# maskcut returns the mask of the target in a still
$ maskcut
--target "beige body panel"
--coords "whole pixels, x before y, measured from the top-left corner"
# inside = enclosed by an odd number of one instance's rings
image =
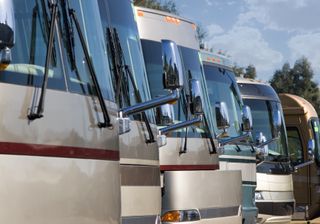
[[[143,216],[154,216],[155,220],[161,213],[161,192],[160,179],[159,156],[158,146],[156,142],[147,144],[146,141],[149,136],[144,123],[139,121],[131,121],[131,128],[130,132],[123,134],[119,136],[120,142],[120,152],[121,178],[122,181],[121,186],[121,216],[127,218],[129,223],[131,218],[132,219],[139,217],[143,220]],[[157,126],[152,125],[154,136],[157,134]]]
[[[276,175],[261,173],[257,173],[257,186],[256,191],[274,191],[293,192],[293,188],[292,175]]]
[[[184,138],[174,138],[168,137],[166,145],[160,148],[160,166],[169,165],[214,165],[218,169],[218,154],[209,154],[209,150],[211,146],[208,139],[194,138],[188,138],[187,147],[187,153],[178,153],[183,149],[184,145]]]
[[[240,170],[241,172],[242,177],[242,181],[256,183],[257,179],[256,173],[256,169],[255,158],[251,156],[246,156],[228,155],[220,155],[219,157],[222,159],[231,159],[246,160],[250,160],[253,162],[249,163],[241,162],[243,163],[227,161],[221,161],[219,162],[219,166],[221,170]]]
[[[1,178],[0,193],[0,215],[1,223],[20,224],[24,223],[41,224],[93,224],[91,223],[100,224],[106,223],[115,224],[119,223],[120,210],[119,177],[119,165],[117,161],[113,162],[107,161],[75,159],[6,155],[0,155],[0,174]]]
[[[1,199],[0,208],[0,215],[1,223],[19,224],[24,223],[41,224],[45,223],[74,224],[82,224],[119,223],[120,213],[120,194],[119,163],[118,159],[111,160],[79,159],[72,158],[77,151],[73,151],[74,146],[86,151],[90,154],[90,150],[102,152],[106,150],[110,150],[118,155],[118,130],[115,116],[117,108],[112,102],[106,102],[113,126],[112,129],[105,128],[101,129],[97,127],[98,121],[102,119],[99,106],[92,98],[61,91],[47,90],[44,117],[33,121],[27,119],[28,110],[33,103],[35,88],[1,83],[0,88],[0,120],[0,144],[16,144],[29,145],[35,152],[40,154],[48,147],[61,155],[39,156],[29,156],[0,154],[0,174],[1,178],[0,195]],[[62,146],[66,148],[73,148],[67,152],[56,150]],[[19,153],[17,148],[12,148],[9,154]]]

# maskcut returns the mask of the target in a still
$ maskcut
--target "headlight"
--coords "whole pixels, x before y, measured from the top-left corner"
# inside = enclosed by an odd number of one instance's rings
[[[190,210],[177,210],[169,211],[162,215],[161,221],[164,222],[180,222],[191,221],[195,221],[200,220],[200,214],[198,210],[194,209]]]
[[[264,200],[263,196],[261,192],[255,192],[255,200]]]

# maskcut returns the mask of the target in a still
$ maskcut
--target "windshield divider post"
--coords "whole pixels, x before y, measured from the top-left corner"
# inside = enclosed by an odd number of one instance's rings
[[[97,97],[99,101],[101,109],[103,114],[104,122],[99,122],[97,127],[101,128],[112,127],[111,120],[108,113],[107,109],[101,90],[96,74],[94,68],[84,37],[78,20],[74,9],[69,9],[69,13],[71,17],[75,24],[76,28],[82,47],[88,66],[89,71],[92,79],[92,81],[96,90]]]
[[[31,109],[30,114],[28,114],[28,118],[29,120],[33,120],[44,117],[43,116],[44,106],[46,92],[48,81],[48,75],[51,57],[52,57],[55,31],[55,23],[57,19],[58,11],[57,3],[51,3],[52,13],[50,27],[49,40],[47,44],[47,51],[46,55],[45,68],[43,81],[41,89],[41,92],[38,104],[39,105]],[[36,109],[36,112],[34,112],[34,109]]]

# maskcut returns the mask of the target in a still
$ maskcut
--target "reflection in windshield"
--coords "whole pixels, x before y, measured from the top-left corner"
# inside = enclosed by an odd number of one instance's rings
[[[121,62],[123,66],[127,65],[134,77],[137,86],[141,94],[142,102],[146,101],[151,99],[143,58],[137,26],[134,17],[132,6],[125,1],[119,1],[109,0],[107,1],[99,1],[100,11],[102,15],[102,24],[105,30],[105,33],[107,33],[106,29],[109,28],[114,32],[116,32],[120,42],[124,60]],[[120,104],[121,108],[134,105],[138,102],[137,101],[133,86],[129,79],[126,75],[123,75],[122,80],[122,98]],[[110,39],[108,48],[110,60],[108,61],[112,62],[112,56],[110,43]],[[116,93],[119,87],[116,82],[113,84]],[[110,64],[110,68],[115,69],[113,64]],[[112,72],[113,76],[116,73]]]
[[[280,103],[273,101],[264,100],[248,99],[244,99],[244,103],[250,107],[252,112],[253,122],[253,128],[252,135],[255,139],[261,132],[267,141],[277,137],[272,135],[274,135],[273,129],[276,127],[273,127],[273,117],[274,111],[278,110],[282,112],[282,109]],[[280,132],[280,138],[274,141],[267,145],[268,149],[269,155],[278,156],[287,156],[288,154],[286,137],[286,133],[285,129],[284,124],[283,114],[281,112],[282,122]]]
[[[320,160],[320,132],[319,134],[320,128],[319,119],[317,118],[312,118],[311,120],[311,124],[314,137],[315,141],[315,155],[318,160],[319,162]]]
[[[235,79],[234,78],[234,74],[230,71],[212,64],[205,64],[204,67],[206,80],[208,91],[210,103],[212,109],[212,113],[215,113],[215,106],[217,102],[224,102],[227,104],[230,121],[230,126],[227,130],[229,137],[236,137],[240,135],[240,131],[241,107],[241,101],[239,96],[239,92],[237,88]],[[224,130],[218,130],[215,128],[216,132],[220,135]],[[216,123],[214,127],[217,127]]]
[[[166,95],[170,92],[164,89],[162,79],[162,59],[161,44],[162,43],[148,40],[142,40],[142,45],[147,71],[152,98]],[[206,89],[203,79],[202,65],[201,65],[199,56],[198,51],[180,46],[179,48],[182,57],[185,77],[184,84],[189,83],[189,79],[196,79],[201,82],[202,90]],[[180,100],[175,104],[174,103],[175,123],[188,120],[192,117],[189,112],[189,107],[188,100],[190,94],[189,85],[184,85],[181,96]],[[198,127],[192,127],[188,128],[188,137],[200,137],[205,136],[206,132],[205,128],[202,126]],[[207,115],[209,102],[205,92],[202,93],[203,99],[202,97],[205,112],[210,124],[213,120],[208,117],[212,115]],[[171,136],[178,137],[183,137],[186,129],[182,129],[171,133]]]

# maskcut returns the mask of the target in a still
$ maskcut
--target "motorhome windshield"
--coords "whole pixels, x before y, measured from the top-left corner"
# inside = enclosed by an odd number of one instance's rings
[[[288,150],[286,138],[286,134],[284,124],[284,122],[281,105],[279,102],[267,100],[253,99],[244,99],[244,104],[250,106],[252,112],[253,122],[253,129],[252,134],[254,139],[255,138],[260,135],[264,135],[264,142],[269,140],[280,137],[266,146],[268,149],[268,153],[271,160],[273,156],[288,156]],[[280,136],[274,136],[273,125],[273,116],[277,110],[281,111],[281,116],[282,122],[280,130]]]
[[[227,130],[229,137],[238,137],[241,133],[240,125],[241,117],[241,104],[242,104],[239,91],[234,77],[234,73],[231,71],[221,67],[217,65],[205,63],[204,66],[206,81],[212,112],[215,113],[215,106],[217,102],[224,102],[227,104],[228,108],[230,122],[230,126]],[[224,131],[222,130],[218,130],[215,128],[216,132],[218,135]]]
[[[161,48],[161,43],[159,42],[147,40],[142,40],[142,46],[148,75],[152,98],[160,96],[167,95],[168,91],[163,88],[162,81],[163,77],[162,75],[163,71],[162,67]],[[203,78],[202,64],[201,64],[199,55],[197,50],[179,46],[183,62],[185,77],[185,84],[189,83],[189,79],[196,79],[200,81],[202,86],[202,91],[206,90]],[[188,112],[188,107],[189,107],[187,98],[190,94],[189,86],[185,85],[182,91],[181,98],[178,103],[174,105],[174,112],[175,122],[185,121],[191,118],[191,116]],[[205,128],[197,127],[188,128],[188,137],[197,137],[206,136]],[[207,94],[203,92],[202,97],[204,110],[206,115],[208,114],[209,103],[207,96]],[[172,132],[171,136],[176,137],[182,137],[181,133],[184,133],[185,129]],[[212,118],[207,116],[208,123],[212,124]]]
[[[315,156],[318,162],[320,161],[320,132],[319,134],[320,128],[319,119],[317,118],[312,118],[310,124],[311,122],[312,131],[314,136],[315,144]]]
[[[108,40],[108,45],[109,61],[111,62],[110,66],[113,71],[112,74],[116,76],[115,70],[117,66],[122,68],[123,73],[121,78],[122,80],[121,87],[122,95],[121,93],[122,98],[119,103],[121,108],[131,106],[137,103],[135,94],[134,93],[133,85],[128,76],[127,72],[131,72],[133,75],[135,84],[137,85],[141,95],[142,101],[146,101],[151,99],[145,68],[137,26],[134,16],[134,11],[133,6],[124,1],[105,0],[103,1],[99,1],[100,11],[102,20],[102,24],[105,30],[104,33]],[[114,56],[113,51],[118,51],[115,53],[123,57],[121,60],[116,61],[116,66],[113,60]],[[110,33],[112,33],[115,46],[111,46]],[[118,83],[114,83],[115,93],[120,88]],[[119,42],[121,49],[117,45],[117,41]],[[114,82],[119,79],[113,77]],[[104,12],[109,12],[108,14]]]
[[[13,4],[15,24],[15,43],[11,50],[11,54],[12,59],[9,65],[0,67],[0,82],[12,83],[22,85],[35,86],[39,87],[42,83],[44,74],[48,40],[50,29],[51,11],[49,7],[49,1],[39,0],[11,0]],[[85,94],[92,93],[92,84],[89,73],[88,66],[84,58],[84,53],[79,38],[79,36],[70,17],[66,1],[58,1],[58,18],[55,26],[53,50],[48,73],[48,88],[66,90],[65,80],[68,80],[68,90]],[[104,37],[104,33],[100,18],[99,6],[97,0],[90,1],[70,0],[68,5],[75,11],[88,47],[90,55],[94,58],[93,62],[99,83],[101,83],[101,88],[103,96],[109,100],[113,100],[112,82],[108,66],[108,59],[105,53],[106,47]]]

